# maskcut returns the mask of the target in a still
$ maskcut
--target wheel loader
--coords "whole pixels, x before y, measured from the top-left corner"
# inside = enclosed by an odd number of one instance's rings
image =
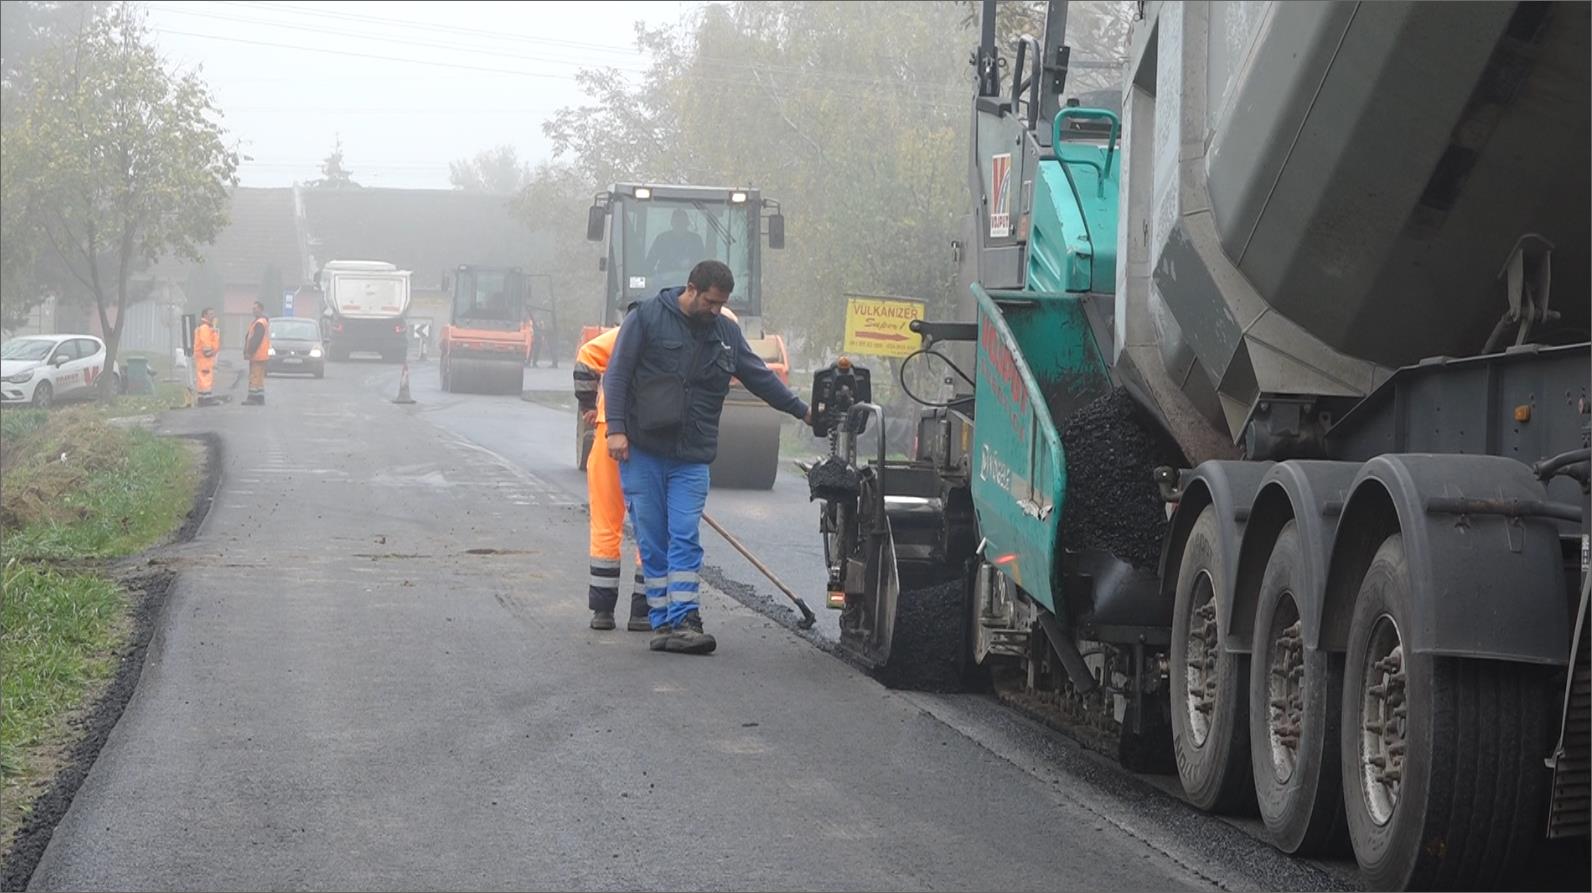
[[[913,323],[929,351],[963,375],[920,412],[911,458],[858,455],[857,436],[883,418],[866,369],[844,362],[816,373],[811,404],[832,453],[808,472],[829,567],[829,605],[841,610],[841,646],[893,686],[950,688],[991,684],[1005,700],[1042,710],[1136,770],[1176,774],[1187,802],[1207,812],[1255,815],[1276,848],[1305,857],[1353,851],[1368,889],[1585,889],[1592,682],[1589,318],[1592,263],[1588,49],[1592,10],[1586,3],[1140,3],[1122,94],[1067,99],[1066,3],[1051,3],[1043,36],[1022,38],[1006,59],[995,44],[995,2],[984,2],[969,166],[977,271],[966,318]]]
[[[765,220],[769,249],[784,248],[784,219],[777,202],[762,197],[757,189],[654,184],[620,183],[597,195],[588,215],[587,239],[607,242],[600,265],[606,276],[601,324],[584,327],[580,343],[619,323],[629,303],[656,295],[661,289],[685,285],[690,269],[700,260],[717,259],[729,265],[737,285],[728,303],[754,351],[788,384],[789,360],[783,337],[764,330],[761,267]],[[773,487],[777,474],[783,418],[734,380],[721,417],[717,457],[710,468],[713,487],[768,490]],[[577,415],[575,433],[576,464],[583,471],[594,434]]]
[[[527,309],[527,277],[520,269],[461,265],[453,272],[450,323],[442,329],[439,339],[438,362],[441,387],[446,392],[518,395],[521,391],[524,366],[532,351],[534,331]]]

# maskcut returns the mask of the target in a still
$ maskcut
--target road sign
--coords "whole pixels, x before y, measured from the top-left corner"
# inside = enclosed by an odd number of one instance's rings
[[[417,323],[412,326],[413,337],[420,340],[428,340],[430,337],[430,322],[423,322]]]
[[[845,352],[886,357],[906,357],[921,347],[921,337],[909,329],[910,322],[924,319],[926,306],[923,301],[914,299],[861,296],[848,296],[844,346]]]
[[[288,317],[294,316],[293,303],[295,290],[284,290],[282,305],[282,315]]]

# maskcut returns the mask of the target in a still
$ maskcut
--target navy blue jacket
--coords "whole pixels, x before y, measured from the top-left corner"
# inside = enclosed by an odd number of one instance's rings
[[[626,434],[632,445],[650,453],[682,461],[708,463],[715,459],[721,411],[733,376],[771,407],[804,419],[809,407],[783,384],[751,348],[738,325],[723,316],[700,322],[689,319],[678,305],[683,288],[664,289],[624,319],[603,381],[609,434]],[[659,405],[660,394],[679,403],[674,405]]]

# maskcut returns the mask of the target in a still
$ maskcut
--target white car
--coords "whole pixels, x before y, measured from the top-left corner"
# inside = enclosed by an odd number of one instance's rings
[[[46,408],[58,400],[91,397],[101,376],[105,373],[105,344],[95,336],[67,334],[17,337],[0,345],[0,403],[11,405],[32,403],[35,407]]]

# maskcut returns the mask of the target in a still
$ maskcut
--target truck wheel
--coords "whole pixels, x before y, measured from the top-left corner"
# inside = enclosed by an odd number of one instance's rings
[[[1542,762],[1551,750],[1547,702],[1552,689],[1540,669],[1498,661],[1441,657],[1406,650],[1405,631],[1413,629],[1413,589],[1401,534],[1392,534],[1379,546],[1361,583],[1351,621],[1342,703],[1341,764],[1349,836],[1366,881],[1372,889],[1457,888],[1495,889],[1511,885],[1524,859],[1532,855],[1543,819],[1549,776]]]
[[[1315,855],[1338,849],[1345,838],[1338,748],[1343,656],[1305,648],[1305,631],[1296,594],[1305,586],[1303,547],[1295,521],[1289,521],[1278,534],[1262,579],[1255,619],[1249,683],[1249,744],[1259,812],[1275,846],[1288,854]]]
[[[1183,789],[1194,806],[1206,811],[1233,812],[1252,802],[1253,792],[1248,750],[1247,695],[1248,667],[1245,655],[1228,652],[1219,621],[1219,597],[1228,590],[1229,572],[1221,550],[1218,525],[1222,522],[1213,506],[1207,506],[1196,520],[1187,539],[1177,579],[1171,645],[1171,700],[1174,752]]]

